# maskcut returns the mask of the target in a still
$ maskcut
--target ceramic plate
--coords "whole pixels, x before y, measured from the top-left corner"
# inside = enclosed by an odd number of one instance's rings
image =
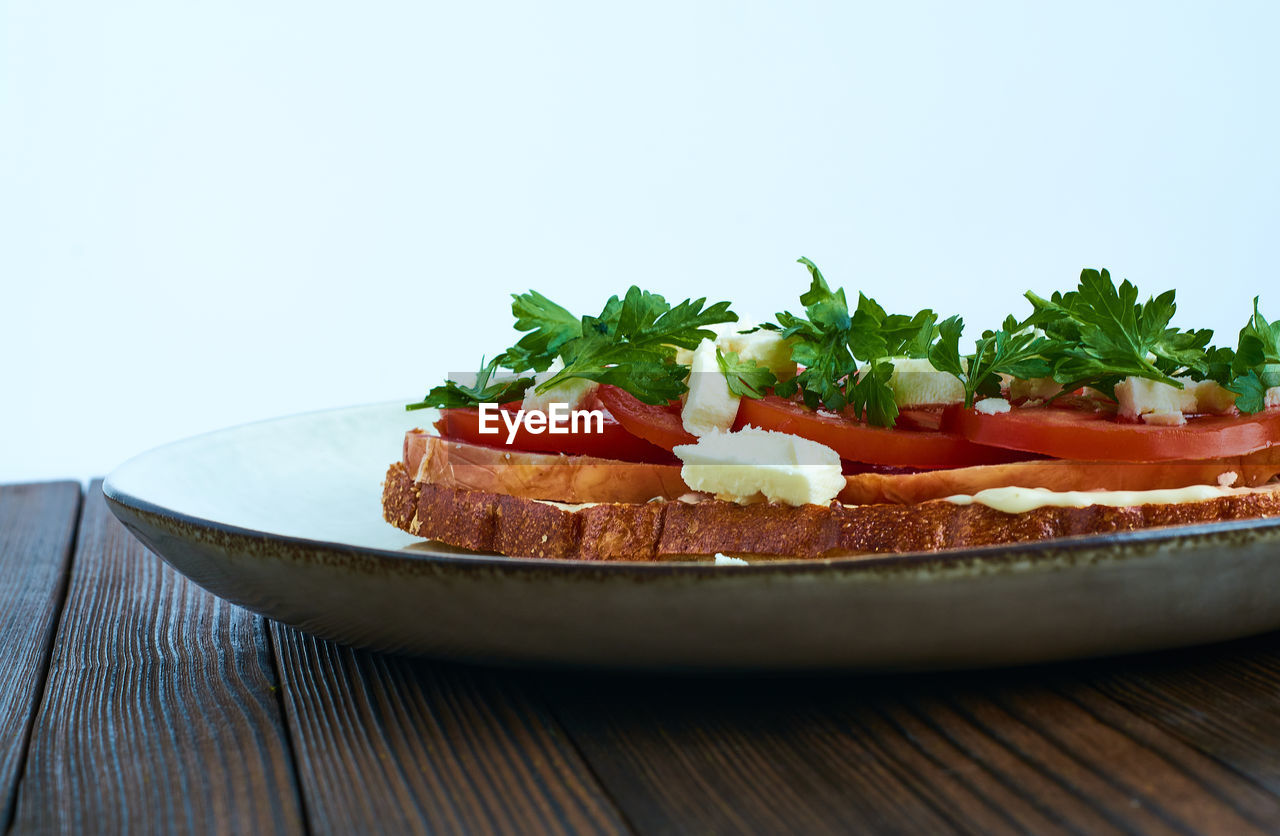
[[[1000,665],[1146,650],[1229,639],[1280,627],[1280,519],[1223,523],[932,554],[725,566],[685,563],[607,564],[469,555],[431,546],[381,521],[380,482],[388,464],[399,458],[403,431],[431,420],[396,403],[307,414],[229,429],[172,444],[136,457],[110,474],[103,488],[112,510],[143,542],[183,573],[214,593],[286,624],[337,641],[385,650],[489,662],[678,669],[917,669]]]

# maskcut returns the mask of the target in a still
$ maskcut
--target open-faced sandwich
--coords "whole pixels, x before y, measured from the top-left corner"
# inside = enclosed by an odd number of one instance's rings
[[[470,549],[507,555],[599,560],[662,560],[725,556],[815,558],[986,545],[1161,526],[1280,515],[1280,326],[1259,314],[1257,298],[1234,347],[1211,347],[1212,331],[1174,328],[1174,291],[1143,301],[1128,280],[1116,286],[1107,271],[1084,270],[1077,289],[1044,298],[1029,292],[1030,312],[962,345],[963,320],[923,310],[913,315],[890,314],[862,293],[851,308],[842,289],[832,291],[814,263],[802,258],[812,282],[800,299],[805,314],[779,313],[773,322],[742,324],[727,302],[687,300],[675,305],[636,287],[609,299],[599,315],[578,317],[535,291],[514,296],[512,309],[521,338],[467,380],[450,379],[407,408],[438,408],[434,431],[411,430],[383,485],[385,520],[418,536]]]

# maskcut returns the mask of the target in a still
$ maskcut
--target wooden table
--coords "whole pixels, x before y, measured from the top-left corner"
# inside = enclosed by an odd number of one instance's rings
[[[573,832],[1236,833],[1280,831],[1280,635],[1173,653],[1006,671],[889,677],[838,676],[701,678],[491,670],[363,652],[317,640],[221,601],[188,582],[139,545],[108,513],[98,485],[56,484],[0,486],[0,801],[5,829],[15,832]]]

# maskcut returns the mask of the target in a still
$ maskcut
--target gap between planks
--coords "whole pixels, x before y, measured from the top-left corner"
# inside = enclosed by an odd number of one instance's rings
[[[59,482],[38,484],[0,486],[0,565],[4,572],[0,602],[0,655],[4,660],[5,679],[0,685],[0,776],[0,832],[8,832],[12,826],[21,779],[24,772],[37,710],[43,699],[53,646],[66,595],[81,514],[82,496],[79,482]]]

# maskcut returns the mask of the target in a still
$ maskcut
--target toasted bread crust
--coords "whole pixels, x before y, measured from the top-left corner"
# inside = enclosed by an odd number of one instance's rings
[[[399,461],[388,469],[383,492],[384,519],[417,536],[469,549],[515,556],[568,559],[623,561],[669,560],[722,553],[813,558],[922,551],[1025,542],[1059,537],[1247,518],[1280,516],[1280,490],[1235,494],[1200,502],[1127,507],[1041,508],[1022,514],[1007,514],[978,504],[962,505],[937,500],[915,504],[842,505],[793,507],[773,504],[742,505],[714,500],[696,502],[605,503],[576,509],[536,500],[415,480]]]

